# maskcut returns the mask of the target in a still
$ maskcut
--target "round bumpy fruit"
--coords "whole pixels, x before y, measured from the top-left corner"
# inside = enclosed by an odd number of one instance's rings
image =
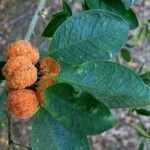
[[[23,89],[32,85],[36,82],[37,78],[37,70],[35,66],[33,65],[31,65],[31,66],[23,70],[19,70],[15,71],[11,77],[7,78],[7,85],[9,89]]]
[[[9,77],[14,74],[15,71],[19,70],[23,70],[29,68],[32,64],[30,60],[26,57],[22,56],[17,56],[19,57],[12,58],[8,60],[3,68],[3,74],[6,78]]]
[[[6,78],[7,84],[9,89],[22,89],[32,85],[36,82],[37,78],[37,71],[36,67],[32,64],[28,58],[23,56],[19,56],[8,60],[4,67],[3,68],[3,74]]]
[[[28,57],[33,64],[36,64],[39,59],[39,53],[37,49],[37,48],[34,47],[29,41],[23,40],[18,40],[18,41],[11,43],[8,48],[6,54],[7,59],[13,58],[19,56],[24,56]]]
[[[8,103],[7,101],[8,106],[8,110],[18,119],[29,119],[38,111],[39,107],[37,99],[35,94],[32,90],[26,89],[22,89],[24,90],[18,90],[9,92],[8,97]]]

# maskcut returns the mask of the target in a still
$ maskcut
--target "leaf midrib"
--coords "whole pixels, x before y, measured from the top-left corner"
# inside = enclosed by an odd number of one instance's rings
[[[51,51],[51,55],[52,54],[63,49],[68,48],[71,46],[80,44],[81,42],[85,42],[89,40],[91,40],[95,38],[102,37],[100,36],[105,35],[113,37],[113,36],[110,35],[115,35],[110,33],[111,34],[106,33],[108,34],[104,33],[102,34],[88,38],[78,41],[74,43],[72,43],[69,45],[65,45],[64,47],[52,49]],[[105,52],[109,54],[109,52],[105,51]],[[125,32],[124,31],[124,33],[125,33]]]

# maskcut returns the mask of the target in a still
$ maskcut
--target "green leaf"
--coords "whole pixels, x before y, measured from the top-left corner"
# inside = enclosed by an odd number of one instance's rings
[[[5,104],[7,97],[7,91],[6,87],[5,87],[2,92],[0,96],[0,123],[2,123],[6,116],[6,109]]]
[[[131,60],[131,56],[130,52],[126,49],[122,48],[124,49],[121,49],[121,55],[124,60],[128,62],[132,61]]]
[[[142,141],[138,149],[139,150],[144,150],[144,142]]]
[[[59,122],[66,128],[69,130],[80,133],[84,135],[92,135],[101,133],[113,127],[117,122],[116,118],[112,115],[109,109],[104,105],[95,99],[94,97],[87,93],[84,93],[79,96],[76,96],[77,93],[74,90],[70,85],[66,84],[57,84],[56,86],[52,87],[45,91],[46,99],[47,103],[46,110]]]
[[[52,37],[55,32],[57,29],[67,18],[68,17],[67,12],[60,12],[54,15],[53,16],[52,20],[50,21],[42,34],[42,36],[47,37]]]
[[[138,114],[146,116],[150,116],[150,111],[145,109],[139,108],[141,109],[135,109],[135,110]]]
[[[138,1],[139,0],[122,0],[122,1],[124,4],[126,8],[127,9],[128,9]]]
[[[107,61],[91,61],[84,63],[77,67],[72,67],[65,69],[61,72],[57,78],[59,82],[65,82],[70,84],[77,89],[83,92],[88,92],[98,99],[100,101],[110,107],[118,108],[127,107],[141,107],[150,104],[150,90],[148,86],[146,86],[138,75],[128,68],[123,66],[122,65]]]
[[[149,139],[150,137],[150,136],[147,132],[146,130],[145,132],[145,128],[144,130],[140,125],[136,124],[133,125],[133,126],[139,134],[140,135],[144,137]]]
[[[86,0],[88,5],[91,9],[102,9],[116,13],[122,17],[125,21],[127,21],[130,27],[130,29],[134,29],[138,27],[139,24],[137,18],[135,14],[131,9],[127,10],[124,5],[122,1],[120,0],[115,1],[113,0]]]
[[[42,109],[41,109],[35,117],[31,135],[31,140],[32,150],[89,150],[88,143],[88,141],[86,137],[82,137],[74,133],[70,132],[63,127],[51,117],[52,116]]]
[[[147,72],[141,75],[140,76],[144,82],[146,84],[150,84],[150,72]]]
[[[6,62],[4,61],[0,61],[0,81],[5,79],[5,78],[2,74],[2,69]]]
[[[126,41],[128,37],[127,35],[128,33],[129,28],[127,23],[121,18],[113,13],[102,10],[88,10],[90,11],[86,11],[78,13],[74,15],[65,21],[58,29],[55,33],[52,40],[50,49],[51,55],[53,58],[58,60],[59,62],[68,64],[69,65],[78,65],[84,62],[89,60],[102,59],[109,59],[116,55],[120,50],[122,46]]]
[[[62,0],[63,7],[63,11],[66,12],[67,12],[68,16],[72,16],[72,11],[70,7],[66,1],[64,0]]]

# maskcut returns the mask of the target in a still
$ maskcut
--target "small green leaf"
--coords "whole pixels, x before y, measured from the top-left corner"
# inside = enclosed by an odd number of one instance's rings
[[[146,138],[150,138],[150,136],[147,132],[146,130],[145,132],[145,128],[144,130],[140,125],[136,124],[133,125],[133,126],[139,134],[140,135]]]
[[[69,130],[85,135],[93,135],[101,133],[111,128],[115,125],[117,121],[115,117],[111,114],[110,110],[104,105],[95,99],[94,97],[87,93],[84,93],[79,96],[74,96],[77,94],[71,86],[67,84],[57,84],[56,86],[52,87],[45,91],[46,98],[47,104],[46,108],[45,108],[53,117],[55,119],[59,122],[66,128]]]
[[[127,21],[130,27],[130,29],[134,29],[138,27],[139,24],[137,18],[135,14],[131,9],[127,10],[124,5],[122,1],[120,0],[115,1],[113,0],[86,0],[88,5],[91,9],[102,9],[113,12],[119,15],[124,19],[126,20],[124,21]]]
[[[63,7],[63,11],[66,12],[67,12],[68,16],[72,16],[72,11],[70,7],[66,1],[64,0],[62,0]]]
[[[121,49],[121,55],[124,60],[128,62],[132,61],[131,60],[131,57],[130,52],[126,49],[122,48],[124,49]]]
[[[138,114],[146,116],[150,116],[150,111],[145,109],[139,108],[141,109],[135,109],[134,112],[135,110]]]
[[[62,12],[58,13],[52,16],[54,17],[52,19],[47,26],[42,34],[42,36],[47,37],[52,37],[55,32],[57,29],[67,18],[68,17],[67,12]]]
[[[147,72],[141,75],[140,76],[144,82],[146,84],[150,84],[150,72]]]
[[[138,150],[144,150],[144,142],[142,141],[140,145]]]
[[[5,78],[2,74],[2,69],[6,62],[4,61],[0,61],[0,81],[4,80]]]
[[[31,140],[32,150],[89,150],[87,137],[82,137],[79,135],[75,133],[70,132],[67,130],[52,118],[51,115],[42,109],[40,109],[40,110],[36,116],[34,122],[31,135]]]
[[[117,108],[128,107],[132,108],[145,106],[150,104],[150,88],[144,84],[140,77],[138,75],[128,68],[119,64],[107,61],[90,61],[82,64],[77,67],[72,67],[65,69],[61,72],[57,78],[59,82],[65,82],[72,85],[74,87],[79,90],[83,92],[88,92],[101,102],[105,104],[110,107]]]
[[[128,24],[120,17],[116,15],[113,13],[102,10],[88,10],[90,11],[86,11],[78,13],[74,15],[65,21],[58,29],[55,33],[52,40],[50,50],[51,54],[51,58],[52,57],[57,60],[61,63],[65,63],[69,65],[78,65],[84,62],[89,60],[102,59],[109,59],[117,55],[123,45],[127,41],[129,28]]]

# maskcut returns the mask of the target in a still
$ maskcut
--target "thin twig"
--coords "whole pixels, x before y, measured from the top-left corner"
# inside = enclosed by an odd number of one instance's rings
[[[8,143],[10,150],[11,150],[12,146],[15,145],[25,148],[31,150],[31,148],[20,144],[13,141],[12,136],[12,127],[11,120],[11,116],[8,112]]]
[[[44,7],[46,3],[46,0],[40,0],[39,4],[32,19],[30,23],[30,25],[28,29],[27,33],[25,37],[25,40],[30,40],[36,26],[38,19],[39,15],[39,11],[40,13]]]
[[[11,131],[11,116],[8,112],[8,118],[7,116],[8,122],[8,143],[10,147],[13,143]]]

